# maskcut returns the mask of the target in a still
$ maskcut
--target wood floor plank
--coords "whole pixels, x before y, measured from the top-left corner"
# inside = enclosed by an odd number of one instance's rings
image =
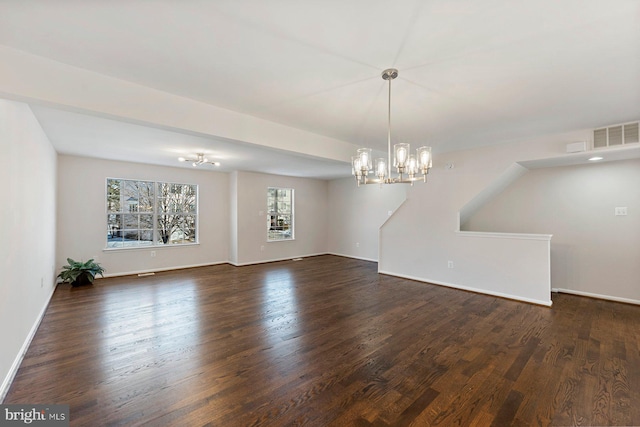
[[[70,404],[71,425],[248,426],[312,426],[501,425],[640,425],[640,307],[554,293],[552,309],[378,274],[375,263],[328,255],[246,267],[223,265],[165,272],[142,278],[136,276],[102,279],[86,289],[59,285],[4,402]]]
[[[514,419],[520,405],[523,399],[523,395],[519,391],[512,390],[508,395],[501,407],[498,413],[495,417],[490,427],[499,427],[509,425],[511,425]]]

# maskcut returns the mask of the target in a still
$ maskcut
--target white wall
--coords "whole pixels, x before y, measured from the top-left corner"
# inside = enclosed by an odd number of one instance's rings
[[[106,270],[105,275],[117,275],[226,262],[228,258],[229,238],[229,186],[227,173],[159,166],[59,155],[58,193],[57,269],[66,263],[66,257],[81,260],[95,258]],[[186,246],[168,246],[115,250],[105,250],[106,240],[106,223],[105,190],[107,177],[118,178],[176,182],[199,185],[199,244]],[[151,258],[151,251],[156,251],[156,256]]]
[[[379,239],[379,229],[389,217],[389,212],[393,213],[406,199],[407,186],[401,185],[368,185],[358,187],[354,179],[333,180],[329,184],[329,217],[328,244],[329,252],[338,255],[374,261],[378,261]]]
[[[464,226],[464,230],[539,233],[552,233],[551,258],[552,287],[567,291],[640,303],[640,160],[620,161],[531,170],[489,203],[480,209]],[[614,207],[623,206],[628,208],[628,216],[614,216]]]
[[[327,253],[328,182],[324,180],[301,178],[246,172],[237,172],[237,221],[238,225],[236,265],[241,265]],[[295,230],[295,240],[274,242],[267,242],[267,187],[294,188]],[[230,260],[235,259],[231,255]]]
[[[2,206],[0,210],[0,222],[2,229],[3,243],[0,247],[0,403],[8,390],[9,382],[17,370],[21,358],[55,287],[55,258],[56,178],[57,156],[52,146],[27,105],[0,99],[0,180],[3,184]]]

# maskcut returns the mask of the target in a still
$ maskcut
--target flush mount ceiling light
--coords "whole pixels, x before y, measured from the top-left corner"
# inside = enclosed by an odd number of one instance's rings
[[[205,153],[198,153],[196,154],[197,158],[193,159],[183,157],[179,157],[178,160],[182,162],[192,162],[192,166],[195,167],[205,164],[210,164],[216,166],[220,166],[220,162],[212,162],[207,159],[204,154]]]
[[[426,183],[426,177],[432,165],[431,147],[425,146],[417,148],[415,155],[410,154],[410,145],[406,143],[398,143],[393,146],[394,158],[393,166],[397,169],[397,177],[391,177],[391,81],[398,76],[398,69],[387,69],[382,72],[382,79],[389,81],[388,90],[388,159],[380,158],[375,159],[375,170],[372,163],[372,150],[368,148],[358,149],[356,156],[352,157],[352,173],[355,177],[358,185],[365,184],[385,184],[408,183],[412,185],[416,181],[421,180]],[[367,176],[374,173],[374,177]]]

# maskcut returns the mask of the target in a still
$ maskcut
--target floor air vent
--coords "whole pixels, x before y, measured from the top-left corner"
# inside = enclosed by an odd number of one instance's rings
[[[618,146],[623,145],[640,142],[639,124],[640,122],[629,123],[611,126],[604,128],[595,129],[593,135],[594,149]]]

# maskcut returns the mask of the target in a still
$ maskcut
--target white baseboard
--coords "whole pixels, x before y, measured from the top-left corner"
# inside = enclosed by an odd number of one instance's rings
[[[349,258],[355,259],[372,262],[378,262],[378,260],[376,259],[369,258],[356,256],[350,255],[334,252],[329,252],[326,254],[332,255]]]
[[[426,279],[407,275],[400,275],[396,273],[383,271],[379,270],[379,273],[408,279],[426,283],[458,289],[481,294],[489,295],[512,300],[550,307],[552,306],[552,300],[546,301],[522,297],[514,295],[501,293],[501,292],[490,291],[473,287]]]
[[[209,263],[193,264],[191,265],[177,266],[158,268],[132,271],[126,272],[122,272],[109,274],[105,274],[104,278],[125,276],[157,272],[178,270],[191,268],[202,267],[224,264],[228,263],[228,261],[218,261],[220,262]],[[95,279],[99,280],[100,276]]]
[[[581,296],[612,301],[625,303],[637,305],[640,305],[640,300],[625,298],[593,293],[560,288],[552,288],[552,292],[571,294]]]
[[[35,321],[14,361],[9,371],[0,386],[0,404],[3,402],[23,360],[30,345],[37,331],[49,305],[51,299],[57,286],[53,286],[52,289]]]
[[[303,255],[299,255],[288,257],[270,259],[251,261],[247,262],[237,263],[230,261],[225,262],[237,267],[244,266],[261,264],[275,262],[283,261],[287,261],[299,258],[304,258],[311,257],[329,254],[324,252],[322,253],[309,254]]]

